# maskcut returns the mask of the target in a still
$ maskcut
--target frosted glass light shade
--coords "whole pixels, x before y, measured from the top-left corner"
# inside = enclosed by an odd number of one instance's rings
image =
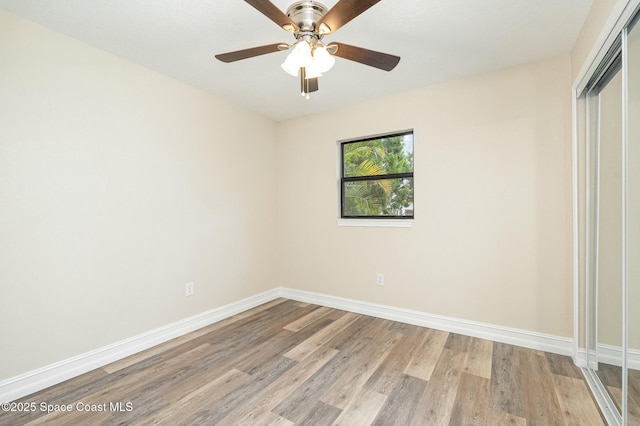
[[[288,73],[293,76],[298,76],[299,69],[302,67],[307,67],[313,60],[311,53],[311,47],[307,41],[300,40],[288,55],[281,67]]]
[[[305,67],[306,73],[305,78],[316,78],[321,76],[325,72],[331,69],[335,63],[335,57],[328,52],[325,46],[321,43],[317,43],[312,47],[306,40],[299,40],[291,51],[281,66],[285,72],[295,77],[299,75],[299,69]]]
[[[281,68],[286,72],[291,75],[295,77],[297,77],[299,72],[299,67],[291,60],[290,60],[288,56],[284,63],[281,64]]]
[[[325,46],[316,46],[313,52],[313,61],[319,70],[320,74],[328,71],[332,68],[335,63],[335,58],[327,50]]]
[[[309,63],[305,68],[306,74],[305,72],[305,77],[306,79],[315,78],[322,76],[322,73],[318,65],[317,61],[314,60]]]

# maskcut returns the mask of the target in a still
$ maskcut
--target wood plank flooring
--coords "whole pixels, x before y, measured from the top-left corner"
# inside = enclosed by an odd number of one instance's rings
[[[567,357],[283,299],[278,299],[256,308],[21,399],[22,407],[36,407],[30,412],[0,412],[0,425],[81,424],[192,425],[497,425],[596,425],[604,422],[580,372]],[[55,409],[48,414],[43,403]]]

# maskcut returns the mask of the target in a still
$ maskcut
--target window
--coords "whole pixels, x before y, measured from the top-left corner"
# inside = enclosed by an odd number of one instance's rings
[[[413,130],[340,143],[341,160],[341,218],[352,218],[413,219],[414,214],[413,141]]]

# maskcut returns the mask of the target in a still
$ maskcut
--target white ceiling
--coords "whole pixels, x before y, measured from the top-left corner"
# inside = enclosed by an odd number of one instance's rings
[[[293,37],[242,0],[0,0],[0,7],[110,52],[168,75],[276,120],[284,120],[347,105],[351,103],[448,80],[570,53],[593,0],[383,0],[327,38],[325,42],[336,41],[402,56],[399,65],[390,73],[339,58],[333,68],[319,79],[320,90],[306,100],[299,95],[299,81],[279,68],[288,53],[280,52],[228,64],[215,60],[214,54],[279,42],[293,42]],[[295,0],[272,0],[283,12]],[[331,8],[337,0],[325,0],[324,5]]]

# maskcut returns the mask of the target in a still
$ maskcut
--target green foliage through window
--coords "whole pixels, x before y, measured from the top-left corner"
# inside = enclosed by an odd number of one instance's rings
[[[341,183],[341,197],[342,201],[341,214],[342,218],[413,218],[414,210],[413,204],[414,196],[413,161],[413,131],[396,134],[392,134],[379,137],[341,143],[342,170]]]

